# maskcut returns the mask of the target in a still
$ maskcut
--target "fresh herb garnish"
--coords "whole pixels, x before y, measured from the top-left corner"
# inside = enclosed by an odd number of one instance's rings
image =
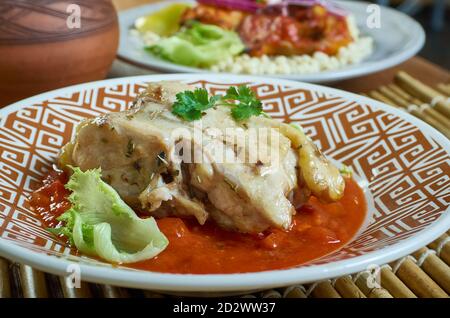
[[[203,116],[204,111],[214,106],[221,96],[216,96],[208,97],[208,93],[206,89],[198,88],[193,91],[186,91],[176,94],[176,101],[173,105],[172,109],[172,113],[182,118],[187,121],[193,121],[199,119]]]
[[[231,114],[235,120],[240,121],[245,120],[253,116],[258,116],[263,114],[262,103],[256,96],[254,92],[247,86],[241,86],[236,87],[231,87],[227,90],[226,95],[222,97],[222,100],[226,101],[224,104],[232,107]],[[234,100],[238,102],[237,104],[229,102]]]
[[[196,120],[201,118],[206,110],[215,106],[215,105],[220,99],[220,105],[231,107],[231,116],[237,121],[242,121],[254,116],[264,115],[262,107],[262,102],[258,99],[253,91],[247,86],[240,86],[236,87],[230,87],[224,96],[217,96],[208,97],[208,93],[206,89],[202,89],[198,88],[193,91],[185,91],[176,95],[177,99],[172,108],[172,113],[188,121]]]

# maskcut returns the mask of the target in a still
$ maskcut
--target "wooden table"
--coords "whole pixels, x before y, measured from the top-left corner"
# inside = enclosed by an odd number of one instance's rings
[[[357,93],[364,92],[375,89],[381,86],[392,82],[395,74],[401,70],[405,71],[414,77],[431,86],[434,86],[439,83],[450,83],[450,72],[420,57],[416,56],[397,66],[369,75],[353,79],[346,80],[329,85],[337,88]]]

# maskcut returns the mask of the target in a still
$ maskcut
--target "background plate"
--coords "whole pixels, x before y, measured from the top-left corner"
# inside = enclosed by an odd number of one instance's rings
[[[413,56],[421,49],[425,41],[425,34],[420,24],[405,14],[390,8],[381,7],[381,27],[377,29],[371,29],[367,27],[366,21],[370,14],[366,11],[369,3],[361,2],[339,1],[340,5],[355,14],[356,21],[362,35],[370,35],[374,40],[374,50],[372,54],[359,64],[347,66],[342,69],[311,74],[305,74],[273,75],[273,77],[310,82],[329,82],[356,77],[376,72],[399,64]],[[171,3],[177,3],[181,2],[194,3],[193,1],[177,0],[154,3],[119,12],[120,36],[120,41],[118,53],[119,58],[136,65],[160,72],[173,73],[186,72],[190,73],[197,72],[207,72],[201,69],[183,66],[162,60],[144,51],[142,42],[130,35],[130,30],[137,18],[161,9]]]

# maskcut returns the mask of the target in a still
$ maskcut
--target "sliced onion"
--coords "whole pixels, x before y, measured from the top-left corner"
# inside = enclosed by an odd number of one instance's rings
[[[225,8],[250,12],[254,13],[261,9],[272,7],[282,7],[282,12],[286,13],[287,12],[286,8],[291,5],[296,6],[310,7],[315,5],[319,5],[327,9],[327,11],[333,14],[341,16],[347,16],[348,12],[343,9],[335,3],[331,1],[323,0],[268,0],[259,2],[256,0],[197,0],[197,2],[202,4]]]
[[[265,7],[265,3],[260,3],[255,0],[197,0],[197,2],[202,4],[214,6],[223,8],[232,9],[250,12],[255,12],[264,7]]]
[[[279,5],[283,5],[287,6],[291,5],[295,5],[307,7],[313,6],[315,5],[319,5],[327,9],[327,11],[333,14],[341,16],[347,16],[348,12],[341,7],[339,5],[332,1],[324,0],[282,0]]]

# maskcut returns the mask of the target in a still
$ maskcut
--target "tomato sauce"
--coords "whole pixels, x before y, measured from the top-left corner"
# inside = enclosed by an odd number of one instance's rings
[[[274,229],[255,235],[237,233],[223,230],[211,222],[201,226],[195,220],[170,217],[157,220],[159,228],[169,239],[169,246],[155,258],[132,264],[126,264],[126,266],[138,269],[161,272],[202,274],[213,273],[232,273],[253,272],[294,267],[333,252],[347,243],[356,233],[363,223],[366,213],[366,204],[363,192],[353,179],[346,179],[346,187],[344,197],[338,202],[325,204],[313,197],[300,209],[293,219],[293,225],[289,231]],[[44,186],[33,194],[30,203],[42,217],[47,226],[54,226],[58,223],[54,219],[70,206],[67,200],[68,192],[63,186],[67,179],[64,173],[50,175],[44,182]]]
[[[29,199],[30,206],[41,216],[45,226],[53,228],[59,226],[60,222],[55,219],[66,211],[66,210],[70,208],[70,203],[67,198],[70,194],[69,190],[65,189],[64,185],[67,183],[68,179],[67,175],[61,171],[51,170],[48,176],[44,179],[42,187],[32,193]]]

